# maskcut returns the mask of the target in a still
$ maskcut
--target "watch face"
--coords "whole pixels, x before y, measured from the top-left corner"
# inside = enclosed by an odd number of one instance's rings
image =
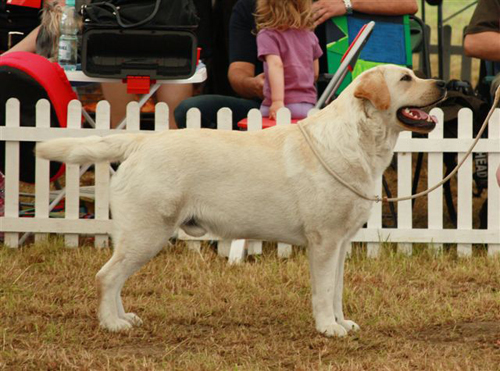
[[[346,9],[346,14],[351,14],[353,13],[352,4],[350,0],[344,0],[344,4]]]

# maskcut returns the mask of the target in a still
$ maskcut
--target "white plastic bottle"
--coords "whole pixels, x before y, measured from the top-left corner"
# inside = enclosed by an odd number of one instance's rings
[[[58,62],[65,70],[72,71],[76,71],[77,59],[77,52],[78,42],[77,38],[78,28],[78,23],[76,19],[75,4],[75,0],[66,0],[66,5],[63,9],[63,13],[61,17],[59,46],[58,53]]]

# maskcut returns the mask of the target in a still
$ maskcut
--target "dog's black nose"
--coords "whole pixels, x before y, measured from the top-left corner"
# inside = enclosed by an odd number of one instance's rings
[[[439,88],[443,90],[446,88],[446,82],[442,80],[436,80],[436,84],[438,87]]]

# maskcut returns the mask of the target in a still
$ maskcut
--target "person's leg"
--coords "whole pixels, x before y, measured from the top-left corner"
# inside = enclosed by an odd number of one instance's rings
[[[232,111],[233,125],[233,130],[238,130],[237,123],[242,119],[247,117],[248,111],[254,108],[259,109],[260,103],[256,101],[247,99],[218,95],[202,95],[190,98],[181,102],[174,112],[175,120],[179,128],[186,128],[186,117],[187,111],[191,108],[198,108],[201,113],[201,124],[203,128],[208,128],[217,129],[217,112],[222,108],[227,107]]]
[[[174,112],[178,105],[183,101],[188,98],[192,97],[193,91],[193,84],[165,84],[160,86],[160,87],[156,93],[157,101],[160,102],[164,102],[168,105],[169,109],[169,125],[170,129],[177,129],[176,120],[175,122]]]
[[[291,103],[286,105],[286,107],[290,110],[292,119],[301,119],[305,118],[310,110],[314,108],[314,105],[310,103]]]
[[[267,117],[269,116],[269,112],[270,106],[261,105],[260,110],[261,113],[263,117]]]
[[[314,105],[309,103],[291,103],[286,105],[286,106],[290,111],[292,120],[293,119],[301,119],[305,118],[310,110],[314,108]],[[268,117],[269,115],[269,106],[261,105],[260,110],[261,113],[263,117]]]
[[[126,115],[126,108],[129,102],[138,100],[135,94],[128,94],[126,85],[122,83],[102,83],[101,85],[104,97],[110,103],[111,115],[111,127],[115,128]]]

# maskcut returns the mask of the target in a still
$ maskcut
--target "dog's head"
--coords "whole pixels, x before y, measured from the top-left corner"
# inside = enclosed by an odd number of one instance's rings
[[[446,95],[445,81],[420,79],[409,69],[393,65],[386,65],[368,70],[355,79],[354,96],[375,108],[375,110],[380,111],[394,119],[389,121],[397,124],[400,128],[420,133],[427,133],[433,130],[438,120],[424,111],[443,99]]]
[[[52,2],[46,2],[46,4],[41,12],[41,25],[36,41],[36,53],[53,61],[57,60],[58,48],[58,44],[60,33],[60,21],[62,14],[62,8],[57,1]]]

